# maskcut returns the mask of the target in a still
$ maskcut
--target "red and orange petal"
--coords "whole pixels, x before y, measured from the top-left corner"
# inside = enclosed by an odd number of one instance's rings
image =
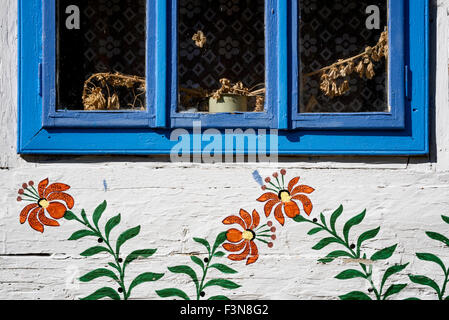
[[[278,205],[280,206],[277,206],[274,213],[276,221],[277,220],[283,227],[285,223],[285,219],[284,216],[282,212],[282,205]]]
[[[303,195],[296,195],[291,199],[294,199],[300,201],[303,205],[304,210],[307,215],[308,215],[309,217],[313,210],[313,205],[311,201],[307,196]]]
[[[23,224],[25,223],[27,219],[30,212],[31,211],[34,209],[39,207],[37,203],[27,205],[21,212],[20,215],[20,223]]]
[[[41,181],[38,186],[38,191],[40,198],[44,198],[44,192],[49,182],[49,181],[48,177],[47,179]]]
[[[60,226],[60,224],[56,221],[45,216],[45,214],[44,209],[41,209],[38,213],[38,217],[41,223],[45,225],[45,226],[56,227]]]
[[[285,213],[289,218],[293,218],[297,217],[300,213],[300,210],[297,204],[293,201],[289,201],[289,202],[284,203],[284,209]]]
[[[238,243],[243,240],[243,236],[242,238],[243,233],[240,231],[236,229],[231,229],[227,231],[226,237],[229,242],[236,243]]]
[[[256,210],[253,210],[252,215],[252,224],[249,229],[253,230],[259,226],[260,222],[260,216]]]
[[[233,261],[242,261],[246,259],[247,259],[246,265],[249,265],[254,263],[258,260],[259,256],[259,254],[257,246],[254,241],[245,241],[241,243],[243,244],[242,249],[245,248],[244,251],[239,254],[232,254],[228,256],[229,259]]]
[[[229,216],[223,220],[223,224],[227,225],[238,224],[245,230],[247,228],[243,219],[237,216]]]
[[[273,209],[277,204],[281,203],[282,202],[278,199],[274,200],[270,200],[265,204],[264,209],[264,210],[266,217],[269,217]]]
[[[288,185],[288,191],[289,191],[291,195],[292,193],[293,188],[297,185],[300,179],[300,177],[296,177],[291,180],[290,181]]]
[[[51,193],[56,192],[61,192],[66,191],[70,189],[70,186],[67,185],[62,183],[55,183],[53,184],[52,184],[45,189],[43,198],[47,198]]]
[[[251,252],[250,251],[250,256],[247,261],[246,265],[249,265],[254,263],[258,260],[259,256],[259,254],[257,246],[253,240],[250,244]]]
[[[224,219],[223,223],[227,225],[238,224],[243,228],[243,230],[251,229],[251,230],[257,227],[260,223],[260,216],[256,210],[253,210],[252,215],[249,214],[246,210],[242,209],[240,211],[240,217],[236,216],[230,216]]]
[[[245,245],[245,249],[242,253],[238,254],[232,254],[228,256],[229,259],[233,261],[241,261],[247,258],[250,253],[250,248],[249,241],[246,241],[242,243],[246,244]]]
[[[228,243],[223,244],[223,247],[226,251],[231,252],[238,252],[244,249],[247,244],[247,241],[242,241],[242,242],[238,244],[234,244]]]
[[[63,218],[67,210],[66,206],[58,202],[54,201],[49,204],[49,205],[46,209],[46,210],[50,215],[51,217],[55,219],[59,219]]]
[[[38,208],[33,209],[29,215],[28,220],[30,226],[35,230],[42,233],[44,232],[44,227],[42,223],[38,220],[37,215],[41,208],[37,207]]]
[[[53,192],[55,193],[51,193],[46,199],[50,202],[52,201],[59,200],[63,201],[66,203],[68,208],[71,209],[74,207],[74,201],[73,197],[66,193],[62,192]]]
[[[262,195],[262,196],[257,199],[257,201],[261,202],[265,202],[269,200],[278,200],[279,202],[279,196],[276,194],[272,192],[269,192]]]
[[[248,229],[251,224],[252,220],[251,216],[248,212],[241,208],[239,213],[241,217],[245,223],[246,227],[244,228],[245,230]]]
[[[305,185],[301,185],[296,187],[292,190],[291,195],[293,196],[300,193],[309,194],[313,193],[315,190],[315,189],[309,186]]]

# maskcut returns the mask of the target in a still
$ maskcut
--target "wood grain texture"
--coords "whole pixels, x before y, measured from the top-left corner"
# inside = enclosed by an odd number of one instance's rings
[[[435,105],[432,128],[433,149],[431,157],[284,157],[281,164],[227,164],[207,165],[170,163],[166,158],[148,157],[78,157],[36,156],[22,158],[16,154],[17,100],[17,0],[3,0],[0,12],[0,287],[0,299],[76,299],[90,294],[104,282],[80,283],[77,279],[94,266],[105,267],[105,256],[84,259],[78,254],[95,244],[95,240],[67,241],[71,234],[79,229],[77,225],[63,220],[60,228],[47,228],[43,235],[33,231],[27,224],[19,225],[19,214],[22,206],[15,201],[20,184],[31,179],[36,182],[48,177],[54,182],[63,182],[72,186],[71,193],[76,199],[75,210],[77,214],[84,207],[90,215],[103,200],[109,201],[105,217],[122,214],[121,230],[138,225],[143,226],[138,240],[125,245],[122,249],[127,253],[143,247],[158,248],[157,255],[147,260],[137,261],[130,272],[137,274],[147,271],[168,273],[159,282],[135,288],[135,299],[156,299],[155,290],[188,284],[187,279],[169,273],[166,267],[190,262],[190,255],[204,256],[203,248],[193,241],[193,237],[213,238],[226,228],[221,224],[222,219],[238,212],[240,208],[264,210],[256,200],[262,193],[251,173],[256,169],[265,177],[282,168],[286,168],[290,177],[300,175],[304,183],[318,189],[311,197],[315,207],[312,215],[329,214],[341,204],[345,205],[344,220],[367,209],[367,218],[363,225],[354,228],[358,233],[381,225],[380,240],[367,242],[365,250],[372,251],[399,242],[395,263],[410,262],[407,273],[438,275],[438,269],[420,264],[414,253],[426,250],[434,252],[447,262],[449,250],[425,237],[425,231],[431,230],[448,235],[448,227],[441,223],[440,215],[449,213],[449,143],[448,48],[449,4],[443,0],[433,0],[437,34],[434,45],[436,58],[434,75]],[[333,278],[347,261],[341,260],[329,265],[317,264],[321,254],[311,249],[318,239],[307,235],[308,227],[289,222],[285,227],[278,230],[274,249],[262,247],[259,261],[249,268],[235,262],[228,265],[240,271],[233,280],[243,286],[228,296],[233,299],[335,299],[347,290],[348,283]],[[397,298],[417,296],[423,299],[434,299],[433,294],[418,285],[409,285]],[[378,261],[374,281],[390,266]],[[365,283],[356,281],[350,284],[366,292]],[[210,288],[206,294],[221,294],[218,288]],[[188,293],[193,294],[193,286]]]

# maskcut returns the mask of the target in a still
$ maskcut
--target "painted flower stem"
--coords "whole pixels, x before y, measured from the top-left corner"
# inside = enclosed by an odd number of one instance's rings
[[[119,279],[116,281],[122,290],[123,298],[124,300],[128,300],[129,296],[127,292],[126,287],[124,282],[125,274],[125,268],[120,262],[120,258],[118,254],[113,249],[108,238],[105,237],[99,229],[98,227],[93,227],[86,218],[84,221],[75,216],[75,220],[79,222],[88,228],[96,234],[94,235],[100,239],[106,246],[109,252],[113,258],[115,262],[114,266],[117,270],[119,274]]]
[[[210,265],[214,256],[216,249],[210,253],[209,254],[208,261],[206,265],[203,269],[203,275],[200,284],[197,289],[197,300],[201,300],[201,293],[203,292],[204,288],[204,283],[208,273]]]
[[[439,293],[439,298],[440,300],[444,300],[444,297],[446,292],[447,286],[449,283],[449,268],[445,273],[445,277],[442,289],[440,295]]]
[[[319,222],[315,222],[311,220],[304,218],[304,221],[312,224],[323,229],[331,235],[342,245],[347,249],[353,259],[357,260],[362,259],[360,252],[356,252],[351,248],[351,244],[347,241],[343,239],[334,231],[328,228],[327,224],[320,224]],[[372,270],[368,269],[365,264],[359,263],[360,266],[367,280],[370,284],[374,294],[375,294],[377,300],[382,300],[382,287],[379,291],[376,287],[372,279]]]
[[[429,262],[436,264],[442,269],[444,276],[444,280],[441,286],[438,284],[437,280],[428,277],[424,275],[417,275],[409,274],[409,279],[414,283],[425,286],[431,288],[435,291],[437,295],[439,300],[449,300],[449,295],[445,297],[447,293],[447,289],[449,282],[449,268],[445,264],[441,258],[434,254],[430,253],[416,253],[417,258],[422,261]],[[442,244],[446,247],[449,247],[449,238],[442,234],[435,232],[428,231],[426,234],[430,239],[437,241]],[[449,216],[442,215],[441,217],[443,221],[447,224],[449,224]],[[409,298],[412,300],[416,300],[418,298]]]
[[[182,290],[175,288],[168,288],[156,291],[157,295],[162,298],[169,298],[171,297],[180,298],[184,300],[200,300],[206,296],[205,289],[214,286],[218,286],[227,289],[236,289],[241,286],[227,279],[212,279],[206,282],[207,275],[210,269],[216,269],[222,273],[227,274],[234,274],[238,272],[221,263],[212,264],[213,259],[216,257],[221,257],[225,256],[225,253],[217,250],[226,240],[226,232],[222,232],[217,237],[213,246],[213,248],[206,239],[198,238],[193,238],[194,241],[202,245],[206,248],[208,254],[206,259],[202,260],[196,256],[192,256],[190,257],[194,264],[200,266],[203,275],[200,278],[194,269],[187,265],[181,265],[168,268],[171,273],[188,275],[192,280],[196,290],[196,294],[191,297]],[[223,295],[211,296],[208,300],[231,300]]]

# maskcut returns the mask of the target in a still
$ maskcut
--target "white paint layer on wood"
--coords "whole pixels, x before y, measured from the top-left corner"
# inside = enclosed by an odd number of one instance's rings
[[[432,135],[433,153],[428,157],[300,157],[284,158],[280,164],[225,164],[209,165],[169,163],[166,158],[146,157],[22,157],[16,154],[17,90],[17,0],[2,0],[0,17],[0,299],[75,299],[88,295],[106,283],[101,279],[86,285],[76,280],[94,266],[107,267],[107,257],[81,258],[79,253],[95,244],[95,240],[67,241],[68,237],[79,228],[74,222],[62,221],[60,228],[47,228],[43,235],[18,222],[21,205],[16,202],[17,192],[23,182],[48,178],[53,182],[63,182],[72,186],[70,192],[76,199],[75,212],[85,209],[89,214],[104,200],[109,201],[105,217],[122,214],[121,230],[138,225],[143,226],[140,236],[126,244],[124,252],[145,248],[157,248],[159,252],[152,258],[136,262],[130,269],[131,275],[149,271],[167,273],[158,283],[139,286],[132,296],[137,299],[156,299],[155,290],[178,286],[193,294],[194,287],[189,287],[188,279],[168,273],[167,267],[190,263],[189,255],[195,254],[204,259],[203,249],[191,238],[202,237],[213,241],[218,232],[226,230],[221,220],[243,208],[249,211],[256,209],[263,215],[263,205],[255,201],[261,194],[260,188],[251,176],[256,169],[265,177],[282,168],[286,168],[290,177],[300,175],[303,182],[317,189],[311,197],[315,207],[313,215],[332,213],[341,203],[345,206],[342,222],[367,209],[367,218],[363,224],[354,228],[354,235],[381,225],[381,231],[377,240],[367,242],[365,248],[370,253],[398,242],[398,252],[388,264],[376,261],[374,281],[379,282],[382,273],[392,264],[410,262],[410,267],[395,280],[408,283],[407,273],[426,274],[441,280],[439,270],[418,260],[415,252],[431,251],[449,263],[449,250],[424,236],[427,230],[449,235],[449,227],[441,222],[441,214],[449,215],[449,148],[448,15],[449,3],[443,0],[434,0],[436,24],[434,42],[435,53]],[[243,286],[229,294],[229,298],[250,299],[336,299],[350,288],[365,291],[369,289],[364,281],[340,281],[333,278],[349,264],[342,260],[326,265],[316,262],[326,254],[311,249],[321,237],[306,235],[310,228],[289,221],[284,228],[277,226],[277,239],[273,250],[260,245],[261,256],[256,264],[247,267],[240,263],[229,264],[240,273],[228,278]],[[434,295],[421,286],[410,284],[396,299],[417,296],[424,299],[435,299]],[[211,288],[207,295],[222,294],[219,288]]]

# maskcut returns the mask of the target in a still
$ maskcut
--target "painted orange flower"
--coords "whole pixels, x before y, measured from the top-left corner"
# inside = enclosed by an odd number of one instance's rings
[[[273,176],[276,181],[276,185],[271,178],[266,178],[265,181],[268,185],[261,186],[264,191],[268,190],[271,191],[262,195],[257,201],[262,202],[266,202],[264,209],[266,216],[269,217],[274,210],[275,219],[282,225],[286,224],[284,214],[290,218],[296,218],[301,212],[297,202],[301,202],[305,213],[310,216],[313,209],[312,201],[305,194],[312,194],[316,189],[306,185],[298,185],[300,177],[293,178],[288,184],[287,188],[285,188],[284,178],[286,174],[286,170],[281,170],[281,181],[278,173],[274,173]]]
[[[56,220],[63,218],[67,210],[68,209],[72,209],[74,205],[74,198],[65,192],[71,187],[62,183],[56,183],[49,185],[49,180],[45,179],[39,183],[38,190],[35,189],[33,181],[23,184],[23,188],[19,190],[19,196],[16,201],[27,201],[32,203],[23,208],[20,214],[20,223],[23,224],[28,220],[29,224],[33,229],[42,233],[44,232],[44,226],[58,227],[60,224]],[[53,219],[48,218],[44,213],[48,213]]]
[[[222,221],[226,225],[238,224],[242,227],[243,231],[236,229],[229,229],[226,236],[229,243],[223,244],[223,248],[232,254],[228,256],[229,259],[235,261],[241,261],[247,259],[246,266],[254,263],[258,260],[259,256],[258,248],[255,242],[256,240],[268,244],[269,247],[274,246],[263,238],[270,238],[275,240],[277,236],[266,234],[277,230],[273,227],[267,230],[261,230],[268,225],[259,226],[260,222],[260,216],[256,210],[254,210],[251,216],[246,210],[240,209],[240,216],[230,216]]]

